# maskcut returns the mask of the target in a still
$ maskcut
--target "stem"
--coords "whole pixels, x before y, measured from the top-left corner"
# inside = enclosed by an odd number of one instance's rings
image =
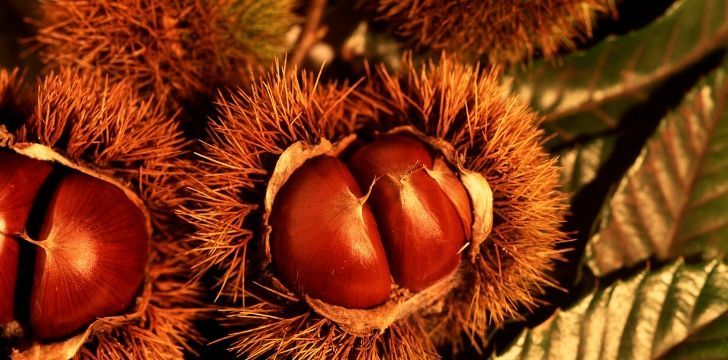
[[[34,240],[25,232],[17,234],[19,238],[25,241],[41,248],[45,250],[47,250],[47,248],[46,243]]]
[[[306,22],[299,36],[293,53],[290,60],[288,70],[292,71],[300,66],[311,48],[319,39],[321,35],[318,30],[320,25],[326,3],[326,0],[310,0],[306,16]]]

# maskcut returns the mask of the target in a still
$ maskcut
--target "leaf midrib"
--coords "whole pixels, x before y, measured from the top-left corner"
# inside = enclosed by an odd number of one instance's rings
[[[552,122],[586,110],[592,111],[598,108],[601,104],[609,102],[619,98],[629,96],[650,85],[664,80],[677,73],[683,69],[699,60],[723,43],[728,36],[728,22],[715,32],[715,36],[703,41],[700,45],[696,46],[691,54],[672,64],[663,64],[655,71],[632,82],[627,82],[632,86],[621,86],[617,84],[601,91],[604,95],[595,100],[591,98],[580,105],[562,110],[556,110],[545,115],[543,123]],[[674,36],[666,47],[670,47],[674,46],[675,39]],[[593,96],[594,90],[590,88],[590,96]]]
[[[706,129],[706,141],[702,144],[703,146],[697,154],[697,163],[690,175],[686,193],[685,201],[681,204],[677,219],[678,220],[669,242],[668,253],[670,257],[674,257],[676,253],[676,248],[678,244],[678,237],[683,226],[686,212],[690,207],[691,201],[699,176],[702,172],[710,147],[713,141],[718,124],[724,119],[724,114],[726,102],[726,98],[728,94],[728,81],[725,77],[721,79],[721,85],[718,91],[715,95],[716,103],[711,116],[712,118],[708,125],[710,127]]]
[[[725,311],[723,314],[700,326],[694,327],[689,327],[685,338],[682,339],[665,350],[661,353],[652,358],[655,360],[663,360],[673,349],[689,340],[693,336],[701,332],[705,328],[720,320],[725,315]],[[705,279],[695,299],[696,304],[694,304],[691,310],[690,315],[688,318],[691,322],[694,321],[695,312],[698,301],[705,293],[705,288],[710,285],[708,284],[718,267],[716,262],[706,274]]]

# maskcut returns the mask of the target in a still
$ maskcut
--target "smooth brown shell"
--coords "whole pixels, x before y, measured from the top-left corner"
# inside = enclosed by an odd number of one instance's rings
[[[84,344],[94,333],[111,331],[114,327],[139,318],[146,310],[151,294],[151,284],[148,272],[149,261],[147,259],[143,284],[134,296],[133,303],[126,314],[95,318],[92,323],[88,324],[84,330],[68,338],[50,341],[32,340],[28,343],[24,343],[22,347],[13,349],[12,358],[22,360],[65,360],[74,357]],[[31,143],[15,143],[7,141],[8,149],[24,157],[45,163],[49,166],[56,163],[106,183],[120,191],[124,196],[140,213],[146,238],[151,238],[152,230],[151,220],[143,202],[135,193],[108,176],[98,173],[87,167],[79,165],[70,161],[49,147],[44,145]],[[150,248],[146,248],[147,254]],[[4,134],[0,130],[0,135]]]
[[[374,184],[372,189],[373,207],[384,242],[393,276],[397,284],[413,291],[423,290],[455,269],[460,261],[459,251],[465,243],[464,225],[453,203],[427,171],[433,168],[434,158],[422,142],[411,137],[400,135],[382,137],[358,149],[347,162],[362,187]]]
[[[351,309],[335,305],[304,295],[303,298],[316,313],[336,323],[352,335],[363,336],[376,332],[382,332],[395,322],[426,307],[435,306],[444,299],[447,294],[461,282],[457,267],[452,272],[430,286],[414,294],[406,290],[395,287],[387,301],[377,307],[366,309]],[[441,152],[445,160],[457,168],[472,209],[471,239],[469,245],[473,254],[479,250],[478,246],[488,235],[492,226],[493,206],[492,191],[482,175],[462,168],[461,163],[450,145],[440,140],[427,137],[412,127],[398,127],[382,135],[402,134],[420,139],[426,144]],[[264,266],[273,266],[270,237],[271,229],[270,215],[277,195],[293,173],[308,160],[323,155],[338,157],[356,140],[356,135],[351,135],[334,144],[322,137],[319,144],[308,144],[304,142],[297,142],[288,147],[279,157],[266,189],[264,222],[265,226],[264,240],[265,258]],[[298,298],[297,294],[276,278],[273,271],[270,277],[275,288],[293,298]],[[450,188],[445,180],[440,182],[441,176],[432,176],[444,188]],[[451,198],[459,197],[462,202],[462,195],[447,195]],[[432,171],[438,171],[437,165]]]
[[[0,271],[3,273],[0,277],[0,327],[5,325],[14,320],[14,303],[18,264],[19,248],[16,240],[3,234],[0,234]]]
[[[122,312],[132,304],[144,279],[149,243],[149,238],[144,225],[144,215],[117,187],[85,174],[74,172],[65,176],[54,193],[44,219],[39,237],[32,294],[30,320],[35,334],[42,339],[51,339],[68,336],[98,318]]]
[[[52,166],[44,162],[26,158],[10,151],[0,149],[0,198],[0,274],[0,327],[14,320],[15,308],[14,304],[19,262],[19,244],[13,236],[24,231],[26,222],[39,189],[52,170]]]
[[[373,215],[357,182],[343,163],[335,157],[324,155],[306,161],[286,183],[277,195],[270,218],[271,230],[271,253],[275,269],[285,283],[315,298],[350,308],[367,308],[382,304],[390,295],[390,276],[386,257]]]

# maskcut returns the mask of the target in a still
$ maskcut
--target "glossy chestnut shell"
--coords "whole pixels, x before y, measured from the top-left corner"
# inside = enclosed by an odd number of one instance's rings
[[[147,220],[143,211],[120,186],[81,171],[47,161],[41,161],[7,150],[0,149],[0,231],[0,326],[12,320],[30,324],[31,335],[40,339],[53,340],[67,337],[82,330],[97,319],[121,313],[132,305],[139,294],[146,272],[150,237]],[[27,287],[30,291],[16,291]],[[17,272],[21,267],[26,273]],[[32,283],[24,288],[23,283]]]
[[[309,159],[289,177],[276,196],[270,216],[270,245],[272,261],[277,274],[290,289],[322,301],[347,308],[373,308],[388,300],[392,287],[401,287],[413,292],[421,291],[456,270],[460,261],[460,251],[468,240],[470,224],[468,195],[451,170],[439,168],[439,172],[450,171],[449,181],[442,181],[443,177],[433,175],[437,154],[419,139],[402,135],[388,135],[358,148],[346,159],[323,155]],[[460,214],[466,209],[467,217]]]

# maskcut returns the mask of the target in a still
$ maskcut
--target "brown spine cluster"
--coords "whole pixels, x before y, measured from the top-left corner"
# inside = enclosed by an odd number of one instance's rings
[[[551,57],[561,49],[574,47],[574,39],[591,36],[593,22],[597,14],[614,12],[614,0],[544,0],[522,1],[480,0],[444,1],[434,0],[374,0],[378,14],[384,20],[390,22],[399,34],[408,38],[418,46],[435,50],[447,50],[466,55],[483,57],[493,64],[514,63],[531,57],[538,52]]]
[[[488,327],[501,325],[507,318],[519,318],[523,309],[533,309],[536,294],[552,284],[547,274],[561,256],[555,245],[568,238],[560,229],[567,206],[566,196],[559,191],[559,167],[543,148],[543,133],[538,127],[538,117],[516,98],[505,97],[496,81],[498,73],[494,71],[479,73],[476,69],[444,59],[439,65],[430,64],[418,70],[410,64],[400,76],[393,76],[380,67],[371,77],[375,80],[361,93],[361,100],[377,110],[365,117],[364,126],[380,131],[403,125],[415,126],[429,136],[447,140],[457,152],[462,162],[461,166],[484,176],[493,191],[493,226],[489,236],[478,248],[468,267],[462,267],[466,285],[452,292],[442,317],[433,317],[431,326],[444,329],[462,329],[476,347],[484,342]],[[457,347],[461,340],[459,332],[442,331],[437,341],[449,341]]]
[[[0,120],[0,126],[4,126],[8,130],[14,130],[23,124],[31,115],[33,111],[33,104],[30,97],[28,88],[23,80],[24,76],[18,69],[12,71],[0,70]],[[4,142],[0,137],[0,146]]]
[[[285,34],[296,21],[292,11],[295,2],[288,0],[91,0],[86,1],[64,0],[42,0],[40,4],[40,17],[36,39],[41,46],[40,57],[51,68],[67,65],[89,70],[99,70],[113,82],[129,80],[141,94],[168,95],[173,113],[181,106],[189,106],[212,97],[216,87],[246,83],[252,69],[282,53],[285,48]]]
[[[39,219],[36,228],[40,237],[15,229],[1,239],[4,254],[8,239],[21,246],[21,262],[23,243],[37,250],[36,270],[19,276],[34,274],[39,281],[37,288],[43,288],[43,281],[58,283],[47,270],[53,267],[64,267],[57,262],[66,258],[70,263],[66,268],[94,263],[90,257],[78,257],[78,253],[95,254],[100,265],[126,258],[113,251],[90,252],[85,241],[70,247],[57,245],[82,238],[86,230],[103,233],[102,241],[113,241],[115,233],[121,233],[118,227],[127,228],[118,212],[129,212],[117,190],[122,191],[128,199],[137,198],[136,207],[149,215],[152,231],[145,229],[147,240],[151,233],[150,247],[144,249],[143,288],[136,284],[135,299],[120,316],[105,317],[77,330],[78,335],[66,336],[43,342],[29,330],[12,350],[29,358],[150,358],[181,359],[198,336],[192,324],[201,312],[196,309],[202,289],[187,277],[188,266],[176,256],[184,250],[177,239],[186,231],[174,222],[173,209],[181,203],[182,183],[179,178],[188,165],[182,158],[187,145],[175,121],[166,115],[162,105],[152,97],[145,101],[137,97],[134,85],[130,79],[112,82],[91,73],[81,73],[65,68],[46,77],[38,86],[34,96],[21,99],[0,98],[6,109],[30,103],[31,110],[17,127],[0,121],[0,148],[1,152],[45,159],[54,169],[48,178],[37,172],[43,167],[33,166],[36,181],[48,180],[40,187],[48,193],[32,202],[39,210],[32,210],[30,217]],[[119,277],[129,278],[124,272],[141,266],[129,264],[125,269],[110,273],[93,268],[92,281],[75,281],[71,287],[45,288],[51,291],[89,290],[95,286],[121,286]],[[1,70],[0,94],[9,94],[8,87],[19,83],[18,73]],[[69,297],[73,307],[83,308],[91,303],[87,297]],[[65,294],[47,295],[36,298],[41,302],[63,298]],[[92,198],[75,208],[71,199],[82,199],[87,191]],[[125,237],[119,240],[118,248],[138,244]],[[112,313],[123,307],[113,293],[108,299],[116,299]],[[74,256],[53,256],[57,252],[71,252]],[[42,239],[57,239],[56,245]],[[95,202],[112,202],[111,206]],[[128,279],[131,285],[139,279]],[[58,236],[70,232],[73,236]]]
[[[380,68],[357,87],[318,84],[311,75],[287,76],[280,70],[249,91],[220,102],[220,120],[211,126],[210,137],[193,174],[193,200],[199,207],[183,209],[183,216],[198,229],[190,241],[199,276],[218,268],[220,293],[229,305],[224,322],[241,329],[230,333],[231,350],[245,357],[294,356],[301,358],[410,359],[436,355],[436,344],[448,343],[457,351],[465,333],[475,346],[484,344],[488,329],[518,315],[521,307],[529,308],[540,289],[551,284],[546,274],[561,256],[555,245],[567,238],[559,228],[566,205],[565,196],[558,191],[558,166],[542,148],[542,133],[537,127],[537,116],[516,100],[503,97],[495,71],[480,73],[475,69],[444,59],[441,64],[416,68],[408,62],[402,72],[394,75]],[[423,292],[394,287],[389,296],[398,300],[370,309],[352,309],[345,306],[368,306],[343,302],[341,307],[307,297],[306,286],[325,287],[325,282],[313,275],[309,281],[305,270],[322,271],[321,265],[307,267],[292,249],[294,236],[324,247],[353,250],[346,243],[328,244],[341,236],[323,238],[307,233],[308,226],[322,215],[321,226],[330,226],[332,234],[351,228],[352,239],[376,239],[374,222],[388,263],[375,266],[367,276],[382,277],[388,267],[395,284],[406,281],[410,260],[417,267],[429,260],[431,249],[420,249],[411,254],[398,254],[396,241],[404,237],[386,239],[390,230],[401,236],[419,214],[397,208],[393,195],[401,189],[386,173],[365,161],[377,157],[378,141],[400,128],[407,128],[449,152],[448,162],[465,186],[468,180],[463,174],[478,174],[492,187],[492,232],[482,241],[466,242],[458,258],[443,254],[441,267],[433,266],[433,274],[413,282],[413,290],[437,278],[459,260],[456,276],[444,278]],[[277,174],[284,158],[295,145],[316,149],[328,143],[343,144],[357,138],[351,148],[331,157],[317,158],[290,176],[294,188],[310,181],[320,190],[310,198],[296,189],[292,197],[282,185],[280,203],[270,202],[270,188],[281,186]],[[411,187],[419,198],[438,204],[437,214],[453,234],[444,249],[457,249],[464,239],[476,239],[463,226],[469,212],[456,190],[443,199],[431,184]],[[358,209],[354,199],[371,201],[371,219],[362,208],[361,227],[335,226],[334,209]],[[394,151],[427,169],[432,158],[417,155],[418,150]],[[385,280],[373,282],[372,305],[385,298]],[[269,214],[271,255],[266,261],[266,226],[261,226]],[[340,288],[321,292],[332,297],[347,293]],[[277,245],[276,224],[288,239]],[[376,258],[382,255],[375,245],[364,252]],[[470,193],[471,206],[482,200],[479,194]],[[322,257],[321,262],[341,265],[336,258]],[[381,156],[385,163],[397,161],[394,154]],[[276,220],[289,200],[288,215]],[[295,224],[294,214],[312,219]],[[369,152],[357,163],[356,150]],[[458,177],[443,175],[449,185]],[[414,304],[409,312],[397,304]],[[469,215],[480,214],[474,206]]]

